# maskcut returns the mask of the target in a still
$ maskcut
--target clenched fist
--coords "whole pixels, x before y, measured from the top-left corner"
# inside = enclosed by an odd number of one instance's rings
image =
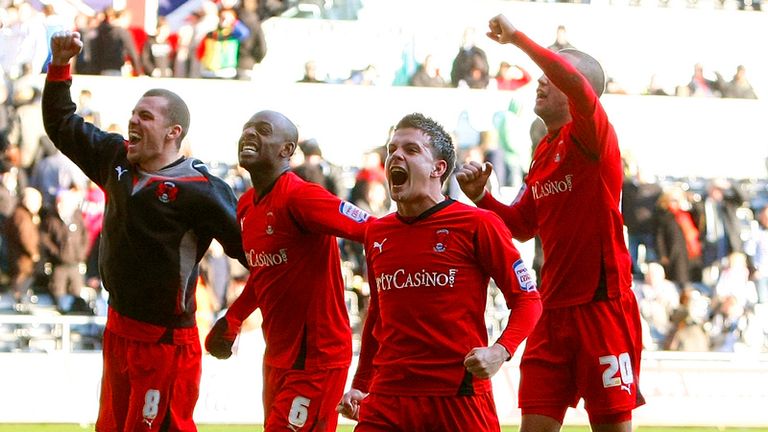
[[[79,54],[83,47],[83,43],[78,32],[70,31],[60,31],[53,34],[50,42],[52,57],[52,64],[57,65],[66,65],[71,59]]]
[[[240,330],[240,323],[234,322],[234,320],[229,320],[226,316],[219,319],[214,325],[205,339],[205,347],[208,352],[218,359],[228,359],[232,354],[232,347],[237,336]]]

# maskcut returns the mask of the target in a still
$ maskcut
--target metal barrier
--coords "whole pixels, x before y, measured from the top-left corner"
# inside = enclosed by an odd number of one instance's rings
[[[87,339],[94,345],[93,349],[100,350],[101,346],[101,334],[106,323],[106,317],[98,316],[58,315],[53,312],[38,314],[0,314],[0,343],[7,346],[6,351],[14,352],[23,351],[42,351],[46,352],[55,351],[72,352],[77,343]],[[53,348],[33,349],[36,341],[44,341]],[[80,339],[74,342],[73,339]]]

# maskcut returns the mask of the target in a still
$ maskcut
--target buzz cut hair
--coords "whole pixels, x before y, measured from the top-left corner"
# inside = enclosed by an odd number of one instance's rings
[[[155,88],[145,92],[142,97],[159,97],[164,99],[167,103],[165,113],[168,119],[169,125],[179,125],[182,129],[181,133],[177,142],[177,146],[180,146],[189,129],[190,121],[190,113],[187,105],[179,95],[167,89]]]
[[[430,138],[430,143],[433,153],[437,159],[444,160],[447,164],[446,170],[441,177],[441,183],[444,183],[450,176],[454,170],[456,162],[456,151],[450,135],[445,130],[441,125],[431,118],[419,113],[413,113],[407,115],[401,119],[395,127],[395,130],[407,128],[412,128],[420,130]]]
[[[604,70],[599,62],[593,57],[579,50],[571,48],[566,48],[557,52],[567,59],[588,81],[598,97],[604,93],[606,85],[606,76]]]

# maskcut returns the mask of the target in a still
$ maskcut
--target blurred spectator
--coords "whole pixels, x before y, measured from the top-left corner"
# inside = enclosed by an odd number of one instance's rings
[[[471,119],[469,110],[463,110],[459,115],[456,125],[453,131],[453,137],[457,152],[477,146],[480,142],[480,130],[476,127],[474,125],[472,120],[477,121],[477,114]]]
[[[54,207],[42,212],[40,231],[43,258],[50,269],[49,290],[61,310],[66,309],[62,299],[68,294],[79,298],[81,289],[85,284],[84,276],[88,245],[88,235],[80,209],[82,198],[82,193],[75,190],[62,190],[56,195]]]
[[[78,100],[78,107],[76,113],[82,117],[86,121],[93,124],[98,127],[101,127],[100,118],[100,112],[94,109],[92,105],[92,92],[87,89],[81,89]]]
[[[364,85],[376,85],[378,81],[379,77],[378,72],[376,68],[373,64],[370,64],[361,70],[352,70],[349,77],[345,80],[345,84]]]
[[[363,161],[358,172],[357,173],[355,178],[356,182],[361,181],[375,181],[386,184],[386,173],[384,168],[383,159],[379,151],[374,150],[364,153],[363,157]]]
[[[725,97],[731,98],[754,99],[758,98],[746,76],[746,67],[740,64],[737,68],[732,80],[725,84],[723,95]]]
[[[520,185],[529,167],[531,159],[531,146],[528,139],[527,125],[521,118],[520,105],[515,98],[512,98],[506,110],[494,113],[493,122],[496,132],[500,149],[503,155],[503,166],[494,165],[494,171],[498,171],[502,186],[513,186]]]
[[[668,96],[669,95],[659,83],[658,83],[656,74],[652,74],[649,82],[648,86],[644,92],[645,95]]]
[[[46,39],[46,30],[43,13],[37,12],[30,1],[16,1],[6,7],[0,24],[0,65],[12,78],[20,75],[19,67],[27,63],[35,73],[39,73],[42,69],[48,54],[48,43]]]
[[[680,295],[679,306],[672,314],[670,318],[671,324],[671,331],[664,346],[665,349],[674,351],[703,352],[709,351],[710,345],[709,338],[703,327],[703,322],[692,311],[692,302],[700,297],[700,293],[690,288],[685,288]]]
[[[701,273],[700,267],[702,247],[699,238],[699,231],[690,212],[686,210],[687,204],[680,189],[672,189],[661,194],[658,200],[656,211],[656,249],[660,262],[664,266],[665,273],[670,280],[676,283],[681,290],[688,288],[693,280],[699,280],[701,276],[692,278],[692,273]]]
[[[250,30],[238,19],[236,11],[232,9],[220,9],[219,14],[219,20],[217,28],[205,35],[197,50],[197,57],[200,61],[201,66],[200,73],[203,78],[223,78],[230,79],[237,78],[240,44],[250,36]]]
[[[76,58],[73,67],[74,73],[81,74],[96,74],[93,58],[93,42],[98,33],[98,26],[102,19],[98,15],[90,16],[83,13],[78,13],[75,18],[74,26],[76,31],[80,33],[83,44],[83,48]]]
[[[42,203],[42,196],[36,189],[28,187],[23,190],[20,201],[9,219],[5,220],[4,233],[7,244],[7,248],[11,289],[17,302],[21,301],[31,290],[37,271],[37,265],[40,260],[40,233],[39,229],[40,221],[39,213]]]
[[[751,307],[758,302],[758,298],[757,292],[753,283],[750,279],[750,270],[748,266],[747,258],[745,254],[740,252],[735,252],[728,255],[726,262],[723,265],[721,270],[713,292],[713,300],[716,304],[722,302],[729,297],[733,297],[737,305],[742,308]]]
[[[303,179],[320,185],[333,194],[339,196],[343,190],[341,183],[341,174],[339,168],[323,158],[321,149],[318,143],[315,139],[312,138],[299,142],[299,147],[304,157],[303,162],[297,166],[293,168],[293,172]]]
[[[662,266],[656,262],[651,262],[643,279],[635,279],[635,289],[641,314],[648,325],[653,342],[658,347],[663,347],[667,337],[672,331],[670,318],[680,305],[680,294],[675,284],[667,279]]]
[[[230,264],[230,259],[225,253],[222,245],[217,241],[213,239],[200,264],[200,276],[203,283],[209,290],[211,295],[208,299],[214,318],[217,313],[228,306],[227,299],[231,277]]]
[[[286,0],[258,0],[258,13],[261,20],[264,21],[269,18],[275,16],[279,16],[291,7],[292,1]]]
[[[653,176],[646,175],[636,163],[628,162],[623,186],[621,203],[624,223],[627,228],[628,247],[632,261],[632,269],[634,277],[642,280],[643,274],[639,253],[641,244],[645,253],[641,262],[645,263],[656,261],[657,257],[655,245],[655,238],[656,230],[654,217],[656,204],[662,192],[662,188]]]
[[[325,83],[324,80],[317,77],[317,66],[315,61],[310,60],[305,63],[304,68],[305,70],[303,78],[297,82],[304,83]]]
[[[717,97],[721,96],[721,84],[723,81],[721,75],[715,71],[716,78],[712,79],[705,77],[703,66],[698,63],[694,65],[694,72],[687,86],[688,87],[690,96],[699,97]]]
[[[92,42],[91,61],[94,73],[102,75],[121,76],[126,57],[130,58],[130,64],[134,71],[141,72],[141,63],[139,55],[136,49],[134,40],[130,32],[122,26],[121,18],[124,12],[115,10],[109,7],[104,10],[104,17],[96,30],[96,34]]]
[[[418,66],[416,71],[411,78],[409,85],[417,87],[446,87],[447,83],[442,76],[439,68],[434,64],[432,54],[425,56],[424,61]]]
[[[43,207],[50,209],[54,209],[56,205],[56,201],[60,191],[75,188],[79,190],[85,190],[87,182],[87,178],[77,165],[56,148],[46,135],[41,141],[41,150],[42,156],[40,161],[34,166],[30,180],[31,185],[41,192],[43,200]]]
[[[94,280],[100,280],[98,265],[100,235],[103,225],[103,221],[106,201],[104,191],[94,182],[89,179],[84,194],[81,210],[85,227],[88,234],[88,243],[86,263],[86,277],[89,286],[99,285],[91,282]]]
[[[115,25],[125,29],[130,34],[134,50],[137,54],[139,58],[139,62],[137,65],[129,56],[125,59],[131,61],[126,65],[130,67],[128,71],[130,76],[138,76],[144,74],[143,69],[143,65],[141,57],[141,53],[147,42],[149,36],[145,30],[143,25],[138,25],[134,22],[131,8],[127,7],[117,12],[117,18],[115,21]]]
[[[761,11],[761,7],[762,1],[760,0],[737,0],[737,8],[740,10],[745,10],[746,8],[750,8],[755,11]]]
[[[144,71],[147,75],[157,77],[174,77],[173,68],[175,63],[176,49],[176,45],[178,41],[178,35],[172,34],[169,25],[164,17],[158,17],[155,33],[147,38],[142,50],[142,60]]]
[[[623,86],[612,77],[607,77],[605,85],[605,93],[610,94],[617,94],[626,95],[627,91],[623,87]]]
[[[451,83],[453,87],[467,86],[474,89],[484,89],[488,86],[489,80],[489,67],[485,51],[475,45],[475,28],[468,28],[464,31],[462,44],[453,62],[451,73]]]
[[[556,32],[556,39],[548,48],[556,52],[566,48],[570,48],[575,49],[575,47],[568,41],[567,36],[567,28],[563,25],[558,25]]]
[[[495,77],[496,84],[496,88],[500,90],[515,90],[528,84],[532,79],[531,75],[521,66],[517,65],[513,65],[505,61],[501,61],[498,71]]]
[[[43,124],[41,104],[42,96],[42,92],[37,86],[33,86],[30,82],[23,85],[17,85],[14,92],[14,103],[20,131],[18,144],[20,153],[20,158],[21,167],[30,171],[34,165],[40,158],[40,145],[41,141],[46,135]]]
[[[239,19],[249,30],[249,36],[243,40],[239,46],[238,61],[238,78],[249,80],[252,78],[252,72],[255,66],[263,60],[267,53],[267,45],[258,11],[258,0],[243,0],[241,5],[237,12]]]
[[[754,268],[752,279],[756,285],[759,303],[768,303],[768,205],[757,211],[757,225],[750,239],[747,243],[747,250],[749,250]]]
[[[15,119],[15,113],[13,104],[12,89],[12,82],[0,65],[0,153],[4,152],[10,141],[10,136],[17,126]]]
[[[8,145],[4,151],[0,160],[0,192],[0,214],[9,217],[18,203],[18,199],[21,195],[23,191],[29,184],[28,177],[25,170],[20,167],[20,159],[18,147],[14,145]]]
[[[741,230],[740,221],[737,215],[737,209],[744,204],[744,198],[741,192],[730,181],[723,179],[714,179],[709,182],[707,194],[703,201],[704,257],[703,266],[717,266],[725,257],[734,252],[743,252],[743,242],[741,238]]]
[[[42,8],[42,12],[44,16],[44,24],[46,35],[46,40],[50,40],[51,36],[56,32],[69,29],[64,20],[56,11],[53,3],[43,3]],[[48,49],[47,56],[43,68],[43,72],[47,72],[48,63],[49,65],[51,58],[50,48]]]

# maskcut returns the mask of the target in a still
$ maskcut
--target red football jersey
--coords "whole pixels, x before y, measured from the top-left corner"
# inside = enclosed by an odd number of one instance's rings
[[[604,286],[608,298],[617,298],[621,289],[629,289],[631,285],[631,268],[630,259],[623,235],[623,220],[620,211],[620,200],[623,178],[621,157],[616,134],[597,96],[585,80],[582,88],[575,92],[567,92],[567,84],[573,85],[572,75],[579,72],[564,61],[563,76],[550,76],[550,80],[568,95],[572,120],[557,131],[546,135],[535,150],[523,191],[509,208],[487,195],[477,204],[501,215],[516,239],[527,240],[538,234],[541,238],[545,261],[541,271],[541,294],[545,309],[587,303],[595,297],[598,286]],[[527,48],[546,50],[525,38]],[[560,62],[558,55],[548,52],[554,62]]]
[[[511,235],[497,215],[447,199],[415,219],[406,221],[394,213],[369,224],[365,244],[371,290],[371,301],[363,335],[360,360],[353,387],[375,393],[395,395],[449,395],[478,394],[490,391],[490,380],[474,378],[464,369],[463,360],[472,348],[489,346],[484,316],[488,292],[489,278],[493,278],[503,293],[512,312],[507,327],[498,341],[511,355],[532,329],[541,310],[540,301],[536,287],[512,242]]]
[[[302,369],[347,367],[351,360],[351,332],[344,300],[344,287],[340,269],[340,257],[336,236],[362,241],[368,214],[347,202],[341,200],[318,185],[304,181],[294,174],[289,172],[282,175],[270,190],[260,197],[252,188],[239,199],[237,215],[241,226],[244,251],[250,267],[250,277],[242,293],[230,308],[227,314],[242,321],[258,307],[263,315],[262,329],[266,343],[264,363],[272,367]]]

